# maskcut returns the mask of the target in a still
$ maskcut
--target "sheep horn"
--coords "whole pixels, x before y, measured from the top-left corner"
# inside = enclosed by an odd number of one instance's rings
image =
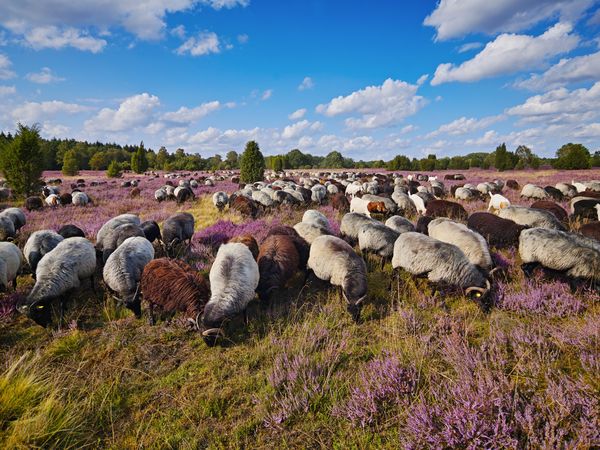
[[[198,330],[200,329],[199,324],[199,320],[201,315],[202,314],[198,313],[195,318],[194,321],[195,329]]]
[[[363,296],[356,301],[355,302],[355,303],[353,304],[358,305],[362,304],[366,297],[366,295]]]
[[[465,290],[465,294],[467,294],[467,295],[474,291],[482,293],[482,294],[485,293],[486,289],[480,287],[474,286],[470,287],[469,287]],[[486,279],[486,281],[488,284],[489,287],[489,283]]]
[[[486,281],[486,291],[489,291],[491,289],[491,285],[489,280],[487,278]]]
[[[491,269],[488,276],[493,277],[495,273],[503,271],[501,267],[496,267],[492,269]]]
[[[214,336],[223,336],[223,333],[220,328],[211,328],[202,332],[202,336],[207,336],[205,337]]]

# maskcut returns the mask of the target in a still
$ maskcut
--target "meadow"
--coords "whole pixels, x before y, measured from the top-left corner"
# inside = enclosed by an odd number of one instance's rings
[[[61,330],[43,329],[14,310],[19,296],[28,294],[34,282],[30,275],[19,276],[17,292],[0,295],[0,448],[9,448],[389,448],[425,449],[434,448],[598,448],[600,441],[600,296],[589,290],[572,291],[564,280],[551,280],[540,275],[524,278],[515,248],[493,253],[497,264],[507,269],[493,290],[494,303],[488,311],[456,291],[433,292],[425,280],[416,280],[405,274],[394,284],[390,263],[381,270],[378,258],[367,257],[369,292],[360,323],[353,323],[338,290],[316,280],[305,286],[301,274],[275,296],[272,305],[251,304],[247,322],[231,321],[224,345],[208,348],[199,334],[173,318],[150,326],[145,319],[138,319],[99,289],[78,291]],[[250,233],[260,242],[272,224],[294,225],[302,219],[303,209],[280,208],[252,220],[226,208],[221,214],[213,205],[209,194],[218,191],[234,192],[238,186],[227,181],[195,189],[197,199],[179,206],[174,202],[155,202],[153,193],[166,180],[124,175],[140,179],[141,196],[133,199],[118,180],[85,189],[95,204],[84,207],[65,206],[27,213],[27,223],[16,240],[21,248],[32,231],[73,223],[83,229],[92,241],[104,221],[124,212],[138,213],[142,220],[161,221],[178,210],[193,213],[196,223],[192,248],[182,257],[206,274],[219,245],[237,234]],[[472,170],[463,172],[470,184],[500,178],[543,186],[563,181],[600,179],[600,170],[561,172],[553,170],[503,172]],[[62,177],[66,186],[75,179],[105,180],[104,172],[83,172],[73,179],[48,171],[44,178]],[[342,215],[328,205],[315,207],[326,215],[337,233]],[[469,213],[487,209],[487,201],[463,203]],[[504,193],[514,204],[531,204],[506,187]]]

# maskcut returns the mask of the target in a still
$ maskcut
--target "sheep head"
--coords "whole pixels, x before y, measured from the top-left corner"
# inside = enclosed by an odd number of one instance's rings
[[[469,287],[465,289],[465,293],[470,299],[475,301],[482,302],[488,297],[491,287],[489,280],[486,279],[486,287],[484,288],[476,286]]]
[[[367,205],[367,210],[371,213],[384,213],[387,211],[384,202],[369,202]]]
[[[39,325],[43,327],[48,327],[52,322],[52,310],[51,299],[42,299],[30,304],[26,302],[20,303],[17,307],[17,311],[31,319]]]

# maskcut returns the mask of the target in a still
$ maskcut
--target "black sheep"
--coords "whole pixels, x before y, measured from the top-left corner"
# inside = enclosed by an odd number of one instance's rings
[[[482,235],[486,240],[490,246],[501,248],[513,246],[517,245],[521,231],[528,227],[520,225],[511,220],[498,217],[497,215],[485,212],[477,212],[468,217],[467,226],[471,229]]]

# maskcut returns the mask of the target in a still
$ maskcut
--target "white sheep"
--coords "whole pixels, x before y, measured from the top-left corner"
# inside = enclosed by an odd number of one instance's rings
[[[226,193],[221,191],[217,192],[215,192],[212,197],[212,201],[214,206],[220,211],[222,211],[227,204],[229,199]]]
[[[311,209],[304,212],[302,219],[302,222],[310,224],[323,229],[331,233],[330,226],[329,222],[326,216],[320,212],[316,210]]]
[[[519,206],[512,206],[495,211],[497,212],[495,213],[502,218],[512,220],[518,224],[533,227],[540,227],[559,230],[564,230],[564,226],[560,222],[553,214],[547,211]]]
[[[392,216],[386,220],[385,225],[389,227],[399,233],[402,233],[411,231],[415,231],[414,225],[407,219],[401,216],[396,215]]]
[[[418,213],[422,215],[426,213],[426,208],[425,203],[422,197],[416,194],[409,194],[409,198],[413,203]]]
[[[524,197],[534,199],[540,199],[538,200],[546,199],[549,197],[548,193],[542,188],[538,186],[531,184],[526,184],[521,191],[521,197]]]
[[[19,248],[15,244],[8,242],[0,242],[0,290],[4,291],[8,289],[9,283],[12,283],[14,290],[17,286],[17,282],[16,278],[21,268],[23,256]]]
[[[510,206],[511,204],[509,200],[505,197],[500,194],[494,194],[490,193],[490,201],[488,207],[488,211],[493,210],[491,209],[497,210],[505,208]]]
[[[24,247],[24,256],[35,276],[36,269],[39,262],[43,256],[53,250],[60,242],[64,240],[63,236],[51,230],[39,230],[31,234]]]

